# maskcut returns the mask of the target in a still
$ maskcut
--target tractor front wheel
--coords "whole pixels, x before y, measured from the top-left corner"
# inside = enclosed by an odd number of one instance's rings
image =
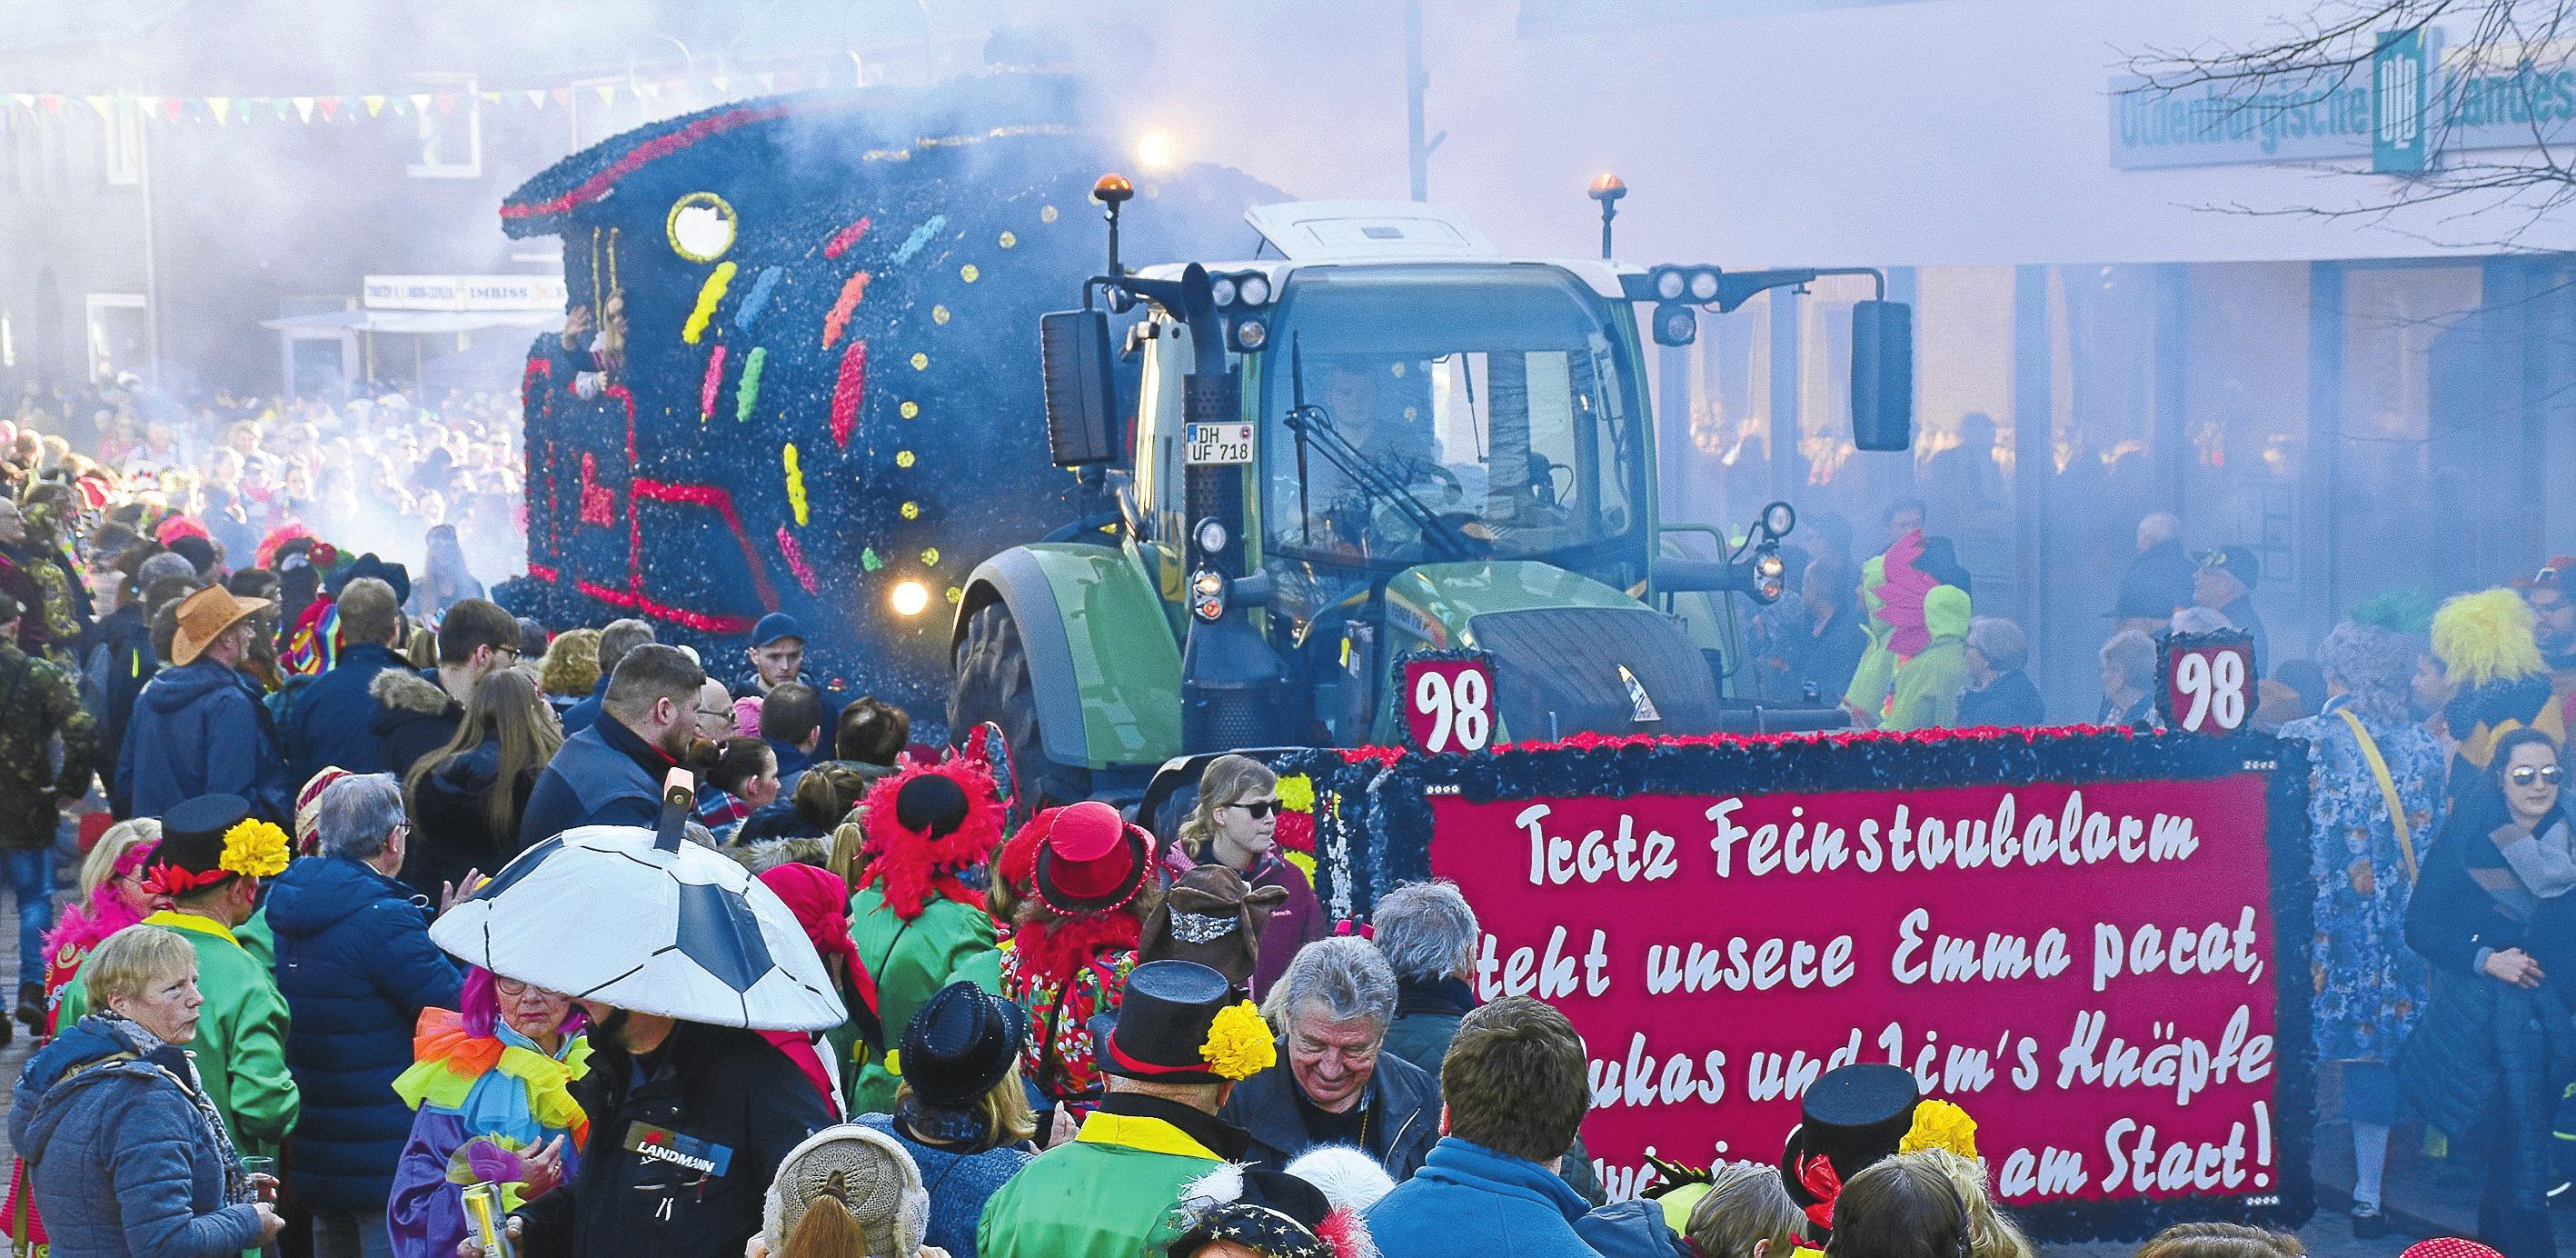
[[[947,712],[951,737],[961,739],[979,723],[989,722],[1000,728],[1018,784],[1020,814],[1089,798],[1089,770],[1048,760],[1039,735],[1036,690],[1021,635],[1008,608],[997,600],[978,609],[970,618],[954,659],[955,683]]]

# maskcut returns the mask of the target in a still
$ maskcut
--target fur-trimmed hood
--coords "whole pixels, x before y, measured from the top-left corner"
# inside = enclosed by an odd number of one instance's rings
[[[461,706],[436,682],[420,672],[407,668],[396,667],[381,670],[369,684],[369,695],[380,707],[389,711],[429,716],[442,716],[461,711]]]

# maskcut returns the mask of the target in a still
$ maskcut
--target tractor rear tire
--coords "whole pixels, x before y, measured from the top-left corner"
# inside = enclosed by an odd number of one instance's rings
[[[951,738],[961,739],[979,723],[990,721],[1000,728],[1019,785],[1018,815],[1089,798],[1090,774],[1086,768],[1057,764],[1046,757],[1039,734],[1036,690],[1020,633],[1008,608],[998,600],[979,608],[971,617],[954,659],[955,683],[947,712]]]

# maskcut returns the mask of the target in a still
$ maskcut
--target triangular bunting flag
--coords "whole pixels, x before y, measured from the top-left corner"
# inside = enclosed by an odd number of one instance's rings
[[[36,107],[37,99],[34,93],[10,93],[10,101],[21,108],[32,110]]]
[[[593,89],[603,105],[612,104],[617,90],[615,84],[600,84]]]
[[[427,93],[412,93],[407,98],[413,111],[424,114],[429,110],[431,103],[431,96]]]
[[[501,103],[504,99],[505,93],[498,91],[478,91],[476,94],[480,101],[487,103]]]
[[[297,96],[291,98],[292,106],[302,122],[310,124],[316,105],[316,98],[309,96]]]
[[[183,98],[172,96],[161,98],[160,106],[163,116],[170,122],[175,123],[181,121],[184,115]]]
[[[62,107],[62,97],[56,94],[41,94],[38,99],[47,111],[58,117],[60,116]]]
[[[571,92],[569,88],[559,87],[551,90],[550,95],[557,104],[569,106],[571,100]]]
[[[379,117],[388,100],[387,95],[362,95],[361,98],[369,117]]]
[[[102,120],[110,119],[113,100],[111,96],[103,94],[85,95],[84,100]]]
[[[317,98],[317,106],[325,122],[333,121],[341,102],[340,98],[333,96]]]
[[[230,97],[223,96],[213,96],[206,98],[207,105],[218,126],[227,124],[232,102]]]
[[[546,94],[544,89],[527,89],[524,94],[530,105],[541,110],[545,106]]]
[[[442,115],[452,114],[457,98],[453,92],[440,92],[435,95],[435,105],[438,112]]]
[[[281,97],[270,98],[273,110],[278,120],[283,121],[288,120],[293,111],[293,106],[289,98]]]
[[[639,82],[634,85],[634,90],[639,97],[648,102],[657,99],[663,90],[663,83],[649,82]]]

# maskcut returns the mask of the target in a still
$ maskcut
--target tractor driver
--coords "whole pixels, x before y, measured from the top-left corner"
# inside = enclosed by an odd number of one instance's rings
[[[1334,365],[1322,391],[1324,408],[1338,434],[1380,474],[1418,495],[1428,495],[1427,504],[1438,510],[1456,498],[1439,487],[1456,483],[1441,467],[1426,426],[1402,413],[1403,390],[1391,383],[1401,364],[1363,359],[1342,359]],[[1314,512],[1315,543],[1346,553],[1365,554],[1384,549],[1391,539],[1381,536],[1380,513],[1388,507],[1374,500],[1345,469],[1326,456],[1310,451],[1306,460],[1305,500]],[[1295,494],[1293,462],[1282,462],[1291,495]]]

